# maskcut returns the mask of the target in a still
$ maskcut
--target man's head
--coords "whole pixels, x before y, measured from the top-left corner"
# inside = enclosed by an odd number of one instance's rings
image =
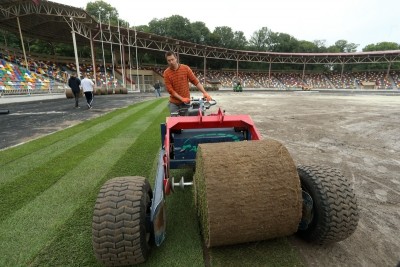
[[[166,52],[165,56],[168,64],[170,68],[176,70],[178,67],[178,63],[175,53],[171,51],[167,51],[169,52]]]
[[[71,75],[72,77],[76,77],[76,73],[74,72],[72,72]]]

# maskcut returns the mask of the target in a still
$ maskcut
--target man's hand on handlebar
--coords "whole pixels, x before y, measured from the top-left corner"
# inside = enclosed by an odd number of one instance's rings
[[[188,104],[190,103],[190,99],[188,98],[184,98],[183,96],[182,101],[183,103]]]
[[[203,98],[205,98],[208,102],[212,100],[211,96],[207,93],[205,93],[204,95],[203,93]]]

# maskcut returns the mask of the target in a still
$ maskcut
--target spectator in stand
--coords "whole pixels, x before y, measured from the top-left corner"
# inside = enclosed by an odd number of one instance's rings
[[[81,83],[81,86],[85,95],[87,103],[88,109],[91,109],[92,107],[94,92],[94,85],[93,81],[88,78],[87,73],[86,75],[85,73],[84,78]]]
[[[177,113],[180,109],[185,107],[185,104],[190,103],[190,98],[189,81],[198,88],[197,89],[203,93],[203,97],[210,101],[212,100],[211,96],[206,92],[203,86],[198,79],[193,73],[190,67],[186,65],[178,63],[175,53],[171,51],[168,51],[165,56],[168,64],[168,68],[164,72],[164,80],[165,86],[170,95],[169,106],[170,114]]]
[[[72,72],[70,77],[68,81],[68,85],[71,89],[75,99],[75,108],[79,108],[79,103],[80,87],[81,83],[80,79],[76,77],[76,73]]]

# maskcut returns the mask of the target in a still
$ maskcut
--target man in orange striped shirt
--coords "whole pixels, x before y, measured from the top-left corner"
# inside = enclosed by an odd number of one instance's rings
[[[186,106],[185,103],[190,103],[189,81],[194,85],[203,93],[203,97],[210,101],[212,100],[211,96],[206,92],[203,86],[199,81],[192,71],[189,66],[183,64],[179,64],[176,56],[174,52],[168,51],[165,56],[168,64],[168,68],[164,72],[164,80],[165,86],[168,91],[170,95],[169,106],[170,113],[176,113],[180,109]]]

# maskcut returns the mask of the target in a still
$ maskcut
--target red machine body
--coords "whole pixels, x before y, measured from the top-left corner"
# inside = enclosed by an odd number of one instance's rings
[[[247,136],[246,140],[260,140],[261,136],[254,124],[254,123],[249,115],[225,115],[219,108],[217,113],[206,116],[203,116],[200,111],[197,116],[190,116],[168,117],[165,126],[165,136],[163,146],[165,150],[164,157],[164,164],[165,168],[164,173],[164,190],[167,195],[170,193],[170,185],[168,181],[170,176],[171,150],[171,133],[187,129],[216,129],[227,128],[241,129],[246,132]]]

